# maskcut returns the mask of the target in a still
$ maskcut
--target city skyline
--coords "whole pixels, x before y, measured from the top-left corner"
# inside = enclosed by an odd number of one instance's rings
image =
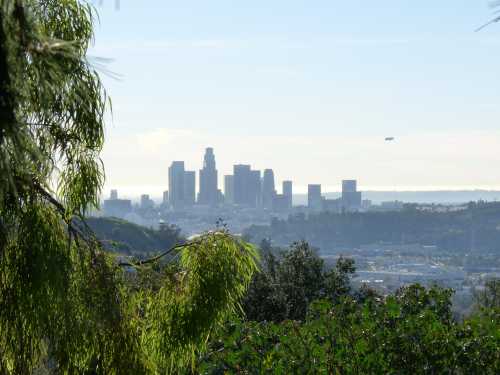
[[[219,150],[218,169],[220,175],[230,174],[233,162],[250,164],[261,170],[272,164],[279,178],[293,175],[298,190],[305,191],[308,182],[323,174],[324,190],[341,190],[337,182],[344,177],[358,176],[363,189],[405,190],[499,188],[500,141],[498,96],[499,76],[492,74],[500,61],[500,28],[494,27],[473,31],[491,16],[486,0],[473,3],[464,0],[420,1],[418,7],[408,0],[371,2],[356,0],[347,2],[319,0],[311,7],[302,2],[256,1],[246,7],[222,0],[200,3],[144,0],[140,2],[122,0],[119,12],[110,1],[97,8],[101,19],[96,31],[96,46],[89,52],[93,56],[112,59],[105,69],[120,75],[118,80],[103,75],[103,80],[113,101],[114,115],[108,122],[103,156],[108,185],[124,188],[142,185],[161,189],[165,167],[171,160],[182,159],[195,170],[201,169],[198,154],[207,143]],[[394,137],[394,142],[384,142],[385,137]],[[138,25],[132,32],[129,24]]]

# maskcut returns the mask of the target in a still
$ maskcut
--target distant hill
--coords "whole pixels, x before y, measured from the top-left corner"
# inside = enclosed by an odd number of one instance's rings
[[[271,239],[278,245],[286,245],[299,240],[306,240],[312,245],[318,247],[327,252],[337,248],[359,248],[360,246],[378,243],[395,244],[413,243],[436,246],[440,249],[460,253],[465,253],[473,251],[500,254],[500,203],[477,203],[468,205],[466,209],[448,212],[433,212],[425,210],[420,210],[412,206],[407,206],[403,211],[381,212],[351,213],[339,214],[327,212],[308,215],[303,214],[291,215],[287,220],[273,219],[270,225],[251,226],[245,232],[246,237],[257,243],[266,238]]]
[[[165,250],[185,240],[180,234],[180,229],[173,225],[164,225],[160,230],[156,230],[140,226],[118,218],[112,217],[91,217],[86,219],[87,223],[99,239],[103,241],[108,250],[138,257]]]

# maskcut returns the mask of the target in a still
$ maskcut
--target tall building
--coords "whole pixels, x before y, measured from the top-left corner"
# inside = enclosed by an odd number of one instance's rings
[[[113,189],[110,194],[110,199],[104,200],[103,206],[104,214],[107,216],[112,216],[116,217],[123,218],[132,211],[132,203],[130,200],[122,199],[118,199],[118,194],[117,190]]]
[[[213,148],[206,148],[204,159],[203,169],[200,170],[199,179],[199,188],[198,203],[208,205],[216,205],[218,202],[218,188],[217,184],[218,176]]]
[[[264,171],[262,185],[262,207],[268,209],[272,209],[273,201],[274,197],[276,194],[275,187],[274,174],[272,169],[265,169]]]
[[[287,205],[289,209],[292,208],[293,204],[293,182],[291,181],[283,181],[282,186],[282,192],[285,197],[287,201]]]
[[[342,183],[342,191],[343,193],[348,192],[356,192],[357,190],[357,181],[355,180],[343,180]]]
[[[225,175],[224,178],[224,202],[228,204],[233,204],[234,202],[234,176],[232,175]]]
[[[169,201],[169,191],[164,191],[163,194],[162,204],[165,206],[168,205]]]
[[[250,179],[248,195],[249,194],[248,200],[249,198],[249,205],[252,207],[259,207],[262,205],[262,201],[261,196],[262,191],[261,170],[250,170]]]
[[[342,209],[346,211],[356,211],[361,209],[362,200],[362,196],[361,192],[357,191],[357,180],[342,180],[342,195],[341,199],[342,203]]]
[[[174,209],[178,209],[184,207],[184,196],[185,192],[184,183],[185,178],[184,161],[173,161],[168,171],[169,175],[169,200],[171,205]]]
[[[252,207],[257,207],[260,203],[261,184],[260,175],[260,171],[251,169],[250,165],[234,165],[233,170],[233,178],[234,204],[245,205]]]
[[[185,171],[184,176],[184,202],[185,206],[191,206],[195,204],[196,196],[196,184],[195,171]]]
[[[318,211],[322,209],[321,185],[319,184],[309,184],[308,187],[308,209]]]

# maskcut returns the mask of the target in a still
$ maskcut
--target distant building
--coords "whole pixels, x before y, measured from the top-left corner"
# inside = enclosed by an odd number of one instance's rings
[[[111,200],[115,200],[118,199],[118,193],[116,189],[112,189],[114,190],[111,190],[110,194],[110,198]]]
[[[168,205],[169,201],[169,193],[168,191],[164,191],[163,194],[162,204],[164,205]]]
[[[200,170],[199,179],[199,189],[198,202],[199,204],[210,205],[212,206],[217,204],[219,200],[218,197],[218,173],[216,167],[215,156],[212,148],[206,148],[204,159],[203,169]]]
[[[224,178],[224,202],[228,204],[233,204],[234,202],[234,176],[232,175],[225,175]]]
[[[252,207],[257,207],[260,203],[261,184],[260,175],[260,171],[251,170],[250,165],[234,165],[233,172],[234,204],[245,205]]]
[[[361,209],[362,197],[361,192],[357,191],[357,180],[342,180],[342,198],[341,196],[342,203],[342,209],[346,211],[357,211]]]
[[[322,203],[322,207],[324,211],[335,213],[341,212],[342,208],[342,201],[339,197],[338,199],[323,199]]]
[[[196,195],[196,190],[195,171],[185,171],[184,165],[184,161],[173,161],[169,169],[169,192],[168,196],[170,204],[175,210],[182,209],[195,203]]]
[[[372,204],[372,201],[370,200],[365,200],[367,199],[363,200],[362,199],[361,206],[363,210],[367,210],[371,208]]]
[[[261,174],[260,170],[251,170],[250,173],[249,196],[249,205],[253,207],[260,207],[262,204],[262,197],[261,192],[262,187]]]
[[[274,176],[274,173],[272,169],[265,169],[264,171],[262,185],[262,207],[268,209],[272,209],[274,196],[276,195]]]
[[[149,209],[154,207],[154,202],[149,198],[151,197],[147,194],[143,194],[140,198],[140,205],[141,209]]]
[[[318,211],[322,209],[321,185],[319,184],[309,184],[308,187],[308,209]]]
[[[184,184],[185,176],[184,161],[173,161],[168,171],[169,175],[169,199],[171,206],[175,209],[183,208],[184,204],[184,197],[185,191]]]
[[[126,215],[132,212],[132,205],[131,200],[121,199],[110,199],[104,201],[103,208],[105,216],[111,216],[121,218],[125,218]]]
[[[288,208],[291,209],[293,205],[293,185],[292,181],[283,181],[282,186],[282,191],[284,196],[286,197],[287,201]]]
[[[184,202],[185,206],[191,206],[195,204],[196,196],[196,182],[195,171],[185,171],[184,178]]]

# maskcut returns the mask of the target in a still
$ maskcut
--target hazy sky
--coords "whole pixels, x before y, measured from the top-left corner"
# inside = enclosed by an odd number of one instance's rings
[[[95,44],[89,55],[113,59],[106,68],[122,77],[118,80],[103,77],[113,101],[114,116],[107,124],[107,139],[103,157],[106,166],[107,188],[117,187],[125,194],[146,193],[157,194],[168,186],[167,169],[172,160],[185,160],[189,169],[199,170],[205,146],[214,147],[220,175],[230,173],[234,163],[248,163],[259,169],[273,168],[278,182],[291,178],[297,187],[320,182],[329,190],[339,190],[341,178],[357,178],[362,188],[418,189],[437,188],[500,188],[500,25],[493,25],[478,33],[473,30],[493,16],[486,0],[347,0],[301,1],[287,0],[217,1],[120,0],[120,10],[115,9],[115,0],[104,0],[102,5],[95,1],[100,17]],[[386,136],[397,137],[394,143],[383,142]]]

